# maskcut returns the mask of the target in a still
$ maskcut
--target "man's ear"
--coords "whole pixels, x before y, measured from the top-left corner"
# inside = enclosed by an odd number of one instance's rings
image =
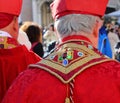
[[[103,23],[102,20],[98,19],[97,18],[96,23],[93,31],[93,35],[96,37],[98,37],[99,31],[99,30],[101,27]]]
[[[17,34],[18,32],[19,26],[18,21],[18,17],[15,16],[13,22],[13,29]]]
[[[18,37],[19,29],[18,18],[19,17],[15,16],[12,23],[13,35],[13,37],[17,39]]]

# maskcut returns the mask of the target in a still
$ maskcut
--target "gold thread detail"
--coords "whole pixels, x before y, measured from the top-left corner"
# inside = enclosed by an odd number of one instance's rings
[[[107,60],[103,60],[89,64],[86,66],[85,66],[82,68],[70,78],[68,80],[64,80],[64,78],[63,78],[58,74],[45,67],[38,65],[32,64],[28,66],[32,67],[38,67],[39,68],[47,71],[54,75],[64,83],[66,83],[64,84],[68,83],[73,79],[79,74],[88,68],[94,65],[102,63],[102,62],[113,61],[112,59],[105,59]]]

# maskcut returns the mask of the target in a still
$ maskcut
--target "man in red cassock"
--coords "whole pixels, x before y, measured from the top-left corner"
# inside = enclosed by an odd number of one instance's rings
[[[8,91],[2,103],[120,103],[120,63],[107,57],[103,55],[96,49],[98,37],[98,31],[102,24],[101,18],[104,14],[108,0],[55,0],[51,5],[52,14],[55,21],[55,28],[58,35],[60,39],[60,44],[56,46],[56,50],[47,57],[36,64],[30,65],[28,69],[24,72],[18,76],[16,80]]]
[[[20,13],[22,4],[22,0],[1,0],[0,3],[0,103],[1,103],[2,99],[4,96],[9,87],[17,76],[18,76],[19,73],[26,69],[28,65],[34,63],[38,62],[41,58],[40,58],[35,54],[32,52],[28,51],[26,47],[22,45],[20,45],[17,41],[19,27],[18,22],[18,17]]]

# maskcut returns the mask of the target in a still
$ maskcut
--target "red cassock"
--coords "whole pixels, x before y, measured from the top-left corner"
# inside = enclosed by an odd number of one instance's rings
[[[39,61],[40,59],[37,55],[32,52],[28,51],[26,47],[24,46],[19,45],[13,38],[1,37],[0,38],[0,49],[1,47],[0,52],[0,103],[2,99],[9,87],[17,76],[18,76],[19,73],[26,69],[29,64],[35,63]]]
[[[74,38],[75,36],[67,38],[66,38],[64,43],[58,46],[58,48],[51,54],[46,58],[42,60],[36,64],[32,65],[30,65],[29,69],[20,74],[16,80],[8,91],[2,103],[120,103],[120,66],[119,62],[110,59],[102,55],[98,50],[93,47],[89,41],[84,37],[77,37],[77,35],[75,40],[68,39],[70,38]],[[81,42],[80,38],[82,38]]]

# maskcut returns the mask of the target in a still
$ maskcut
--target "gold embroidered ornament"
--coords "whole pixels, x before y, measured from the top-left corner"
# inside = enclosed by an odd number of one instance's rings
[[[65,103],[70,103],[70,99],[67,97],[66,96]]]

